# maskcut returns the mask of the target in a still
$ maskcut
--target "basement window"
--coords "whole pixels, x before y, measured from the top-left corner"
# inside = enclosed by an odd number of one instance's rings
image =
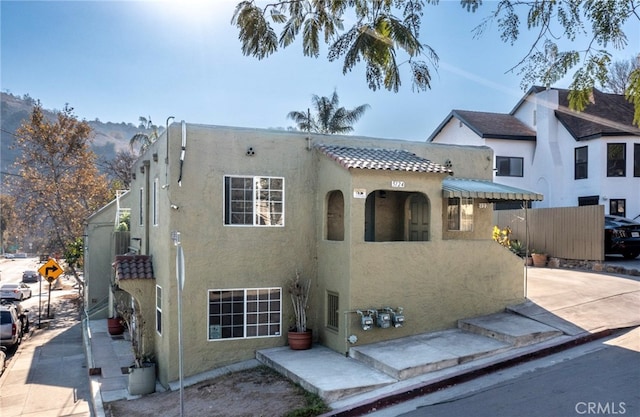
[[[231,289],[209,290],[208,295],[208,340],[233,339],[264,337],[276,337],[281,335],[281,288],[256,288],[252,289]]]

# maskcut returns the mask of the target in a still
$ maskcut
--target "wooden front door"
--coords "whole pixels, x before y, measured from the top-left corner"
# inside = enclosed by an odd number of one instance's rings
[[[429,224],[430,213],[428,199],[422,194],[415,194],[409,197],[408,212],[408,241],[429,241]]]

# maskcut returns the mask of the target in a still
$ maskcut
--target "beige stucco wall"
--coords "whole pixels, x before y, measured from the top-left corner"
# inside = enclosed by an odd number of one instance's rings
[[[319,195],[325,195],[332,189],[341,189],[345,196],[345,207],[348,229],[343,243],[321,239],[318,249],[319,283],[325,297],[328,290],[340,295],[340,327],[337,331],[320,326],[320,337],[322,342],[333,349],[346,353],[351,344],[346,341],[350,335],[355,335],[361,344],[454,327],[458,319],[501,311],[504,306],[522,301],[524,297],[523,267],[520,259],[495,243],[491,238],[492,209],[484,200],[474,201],[474,230],[470,232],[446,232],[446,199],[443,199],[441,182],[445,174],[356,170],[348,171],[326,158],[320,161],[320,174]],[[365,198],[354,198],[353,188],[364,190],[369,194],[377,190],[387,190],[388,198],[382,201],[393,200],[391,180],[403,182],[402,193],[421,193],[428,197],[430,205],[430,240],[426,242],[391,241],[387,242],[364,242]],[[357,310],[382,309],[403,307],[407,324],[400,328],[362,330]],[[484,164],[485,158],[480,156],[480,164]],[[484,202],[487,208],[477,208]]]
[[[492,240],[490,228],[484,232],[485,220],[480,221],[471,241],[443,240],[442,174],[393,173],[368,170],[346,170],[314,149],[317,144],[344,144],[349,146],[405,149],[438,163],[451,162],[456,176],[487,179],[492,177],[491,150],[484,147],[445,146],[436,144],[368,138],[313,135],[283,131],[217,127],[188,124],[181,185],[177,182],[180,172],[181,124],[170,125],[168,146],[163,134],[137,162],[132,190],[132,238],[140,238],[140,253],[153,255],[155,283],[162,288],[162,333],[150,332],[156,352],[159,381],[165,384],[178,378],[177,289],[175,270],[176,249],[171,240],[171,231],[179,231],[185,256],[186,274],[183,297],[184,374],[188,376],[239,361],[254,358],[256,350],[286,344],[286,331],[293,315],[286,287],[296,270],[313,280],[309,316],[316,340],[340,352],[347,351],[347,334],[357,334],[361,343],[452,326],[458,318],[497,311],[505,305],[522,299],[521,264]],[[208,341],[208,290],[253,288],[282,287],[282,332],[279,337]],[[421,192],[429,198],[431,213],[431,242],[364,242],[364,199],[353,199],[353,188],[393,191],[389,180],[402,180],[405,185],[403,192]],[[223,175],[279,176],[285,178],[285,227],[248,227],[223,225]],[[385,306],[406,308],[407,325],[400,329],[376,329],[360,335],[353,309]],[[328,192],[342,190],[345,207],[345,235],[343,241],[327,241],[325,216]],[[339,331],[327,330],[326,291],[339,292],[341,313]],[[140,295],[140,301],[152,304],[144,308],[147,325],[153,328],[155,321],[155,285],[145,284],[149,297]],[[151,224],[152,188],[157,178],[159,225]],[[138,226],[139,189],[143,188],[144,226]],[[169,152],[169,164],[164,164],[167,148]]]

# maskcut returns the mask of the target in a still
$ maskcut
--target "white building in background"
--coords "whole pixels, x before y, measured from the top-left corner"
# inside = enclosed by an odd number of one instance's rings
[[[640,219],[640,129],[633,124],[634,107],[621,95],[603,93],[594,89],[591,103],[582,113],[570,110],[568,104],[569,90],[552,88],[532,87],[509,114],[453,110],[428,138],[427,142],[451,144],[489,146],[494,152],[494,182],[531,190],[544,195],[544,201],[532,201],[532,208],[561,207],[603,204],[605,213]],[[497,208],[516,208],[500,203]]]

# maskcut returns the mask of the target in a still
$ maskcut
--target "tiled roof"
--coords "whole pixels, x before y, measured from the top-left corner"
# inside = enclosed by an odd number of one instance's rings
[[[116,272],[116,279],[120,280],[135,279],[154,279],[152,261],[152,257],[147,255],[117,255],[112,266],[113,266]]]
[[[514,116],[507,114],[459,110],[452,110],[451,115],[459,119],[482,138],[511,139],[532,140],[536,140],[536,132]]]
[[[640,129],[633,125],[634,107],[623,95],[604,93],[594,88],[592,102],[581,112],[569,110],[569,89],[558,89],[559,107],[555,114],[559,121],[563,124],[576,140],[583,140],[606,136],[636,135],[640,137]]]
[[[319,145],[318,148],[323,154],[334,160],[343,167],[347,169],[355,168],[360,169],[403,171],[441,173],[452,173],[451,169],[416,155],[406,150],[394,149],[360,148],[332,145]]]

